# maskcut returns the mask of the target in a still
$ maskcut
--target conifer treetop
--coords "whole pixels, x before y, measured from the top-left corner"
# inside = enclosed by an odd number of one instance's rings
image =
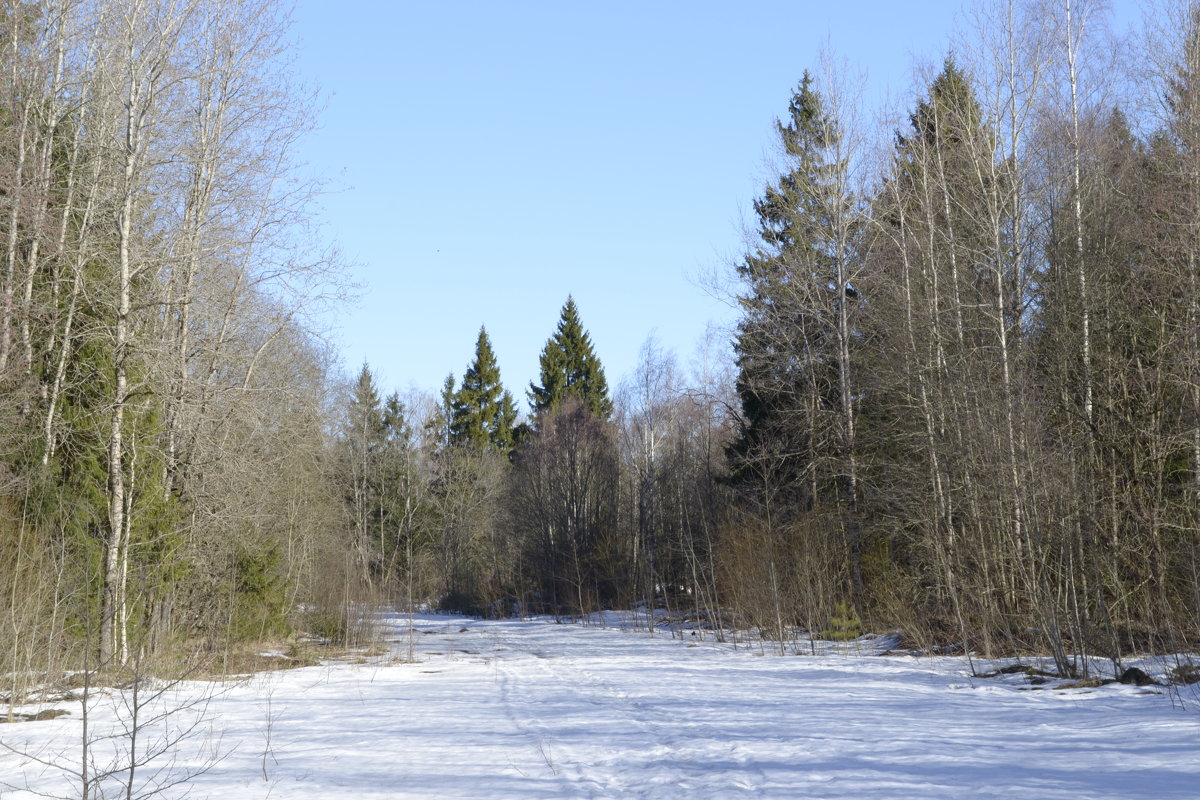
[[[352,389],[348,411],[348,423],[352,437],[363,443],[375,443],[383,438],[386,428],[380,396],[373,376],[368,365],[364,363]]]
[[[539,358],[540,384],[531,382],[528,394],[530,404],[535,417],[558,406],[569,393],[576,396],[593,415],[606,419],[611,415],[613,409],[603,368],[594,352],[590,337],[582,325],[574,298],[569,296],[561,311],[556,331],[546,344]]]
[[[471,446],[481,450],[490,449],[507,454],[514,445],[513,431],[516,421],[516,409],[512,396],[503,386],[495,354],[485,328],[481,326],[476,345],[474,358],[464,374],[461,385],[456,391],[450,391],[446,398],[449,409],[449,440],[451,444]]]

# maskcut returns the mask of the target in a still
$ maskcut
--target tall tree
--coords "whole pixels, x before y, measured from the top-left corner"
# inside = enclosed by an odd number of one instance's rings
[[[558,407],[568,395],[577,397],[588,412],[602,419],[608,419],[613,411],[603,367],[594,352],[590,337],[583,327],[573,298],[569,297],[562,309],[556,332],[547,342],[540,356],[540,384],[531,382],[528,396],[534,416],[539,418],[547,411]]]
[[[495,355],[485,328],[481,327],[472,361],[457,389],[452,375],[446,379],[441,396],[440,424],[444,430],[444,443],[433,460],[435,475],[431,495],[437,530],[435,552],[441,604],[456,610],[483,613],[503,592],[505,552],[499,537],[499,518],[495,512],[510,464],[509,458],[514,447],[516,412],[511,394],[503,388]]]
[[[1150,213],[1143,215],[1154,270],[1138,270],[1138,278],[1154,290],[1149,296],[1155,324],[1154,358],[1137,373],[1138,385],[1145,386],[1142,375],[1149,371],[1158,385],[1149,417],[1139,421],[1140,449],[1146,460],[1148,492],[1134,527],[1145,548],[1137,555],[1148,568],[1154,599],[1150,614],[1158,631],[1168,633],[1167,647],[1180,647],[1180,637],[1194,636],[1200,595],[1196,589],[1196,554],[1200,552],[1200,235],[1200,4],[1193,0],[1165,3],[1159,22],[1168,33],[1154,42],[1159,81],[1155,87],[1161,104],[1158,130],[1152,140],[1149,155],[1154,177]],[[1172,589],[1190,584],[1191,598]]]
[[[997,478],[1006,474],[994,463],[995,422],[1008,406],[1003,395],[997,331],[1005,313],[989,288],[1001,257],[988,212],[995,196],[994,146],[971,80],[953,59],[948,57],[897,139],[891,171],[874,203],[875,230],[867,292],[871,298],[873,456],[883,488],[877,502],[887,510],[880,532],[895,542],[904,567],[924,572],[940,588],[920,614],[965,635],[964,580],[975,575],[979,542],[993,516]]]
[[[734,467],[770,540],[783,547],[780,531],[805,517],[814,532],[832,538],[845,536],[848,595],[860,607],[861,589],[854,395],[850,356],[855,337],[853,319],[859,305],[859,293],[851,277],[859,262],[856,250],[862,222],[849,183],[850,161],[837,115],[806,71],[790,101],[788,120],[776,123],[787,169],[755,204],[760,242],[737,269],[747,288],[739,300],[743,312],[735,344],[739,370],[737,389],[742,408],[741,434],[730,449]],[[773,566],[770,579],[774,585],[782,582]]]
[[[114,204],[116,215],[116,247],[112,267],[112,298],[109,310],[113,333],[113,384],[107,464],[109,519],[100,638],[101,659],[125,661],[128,655],[127,594],[131,524],[129,513],[133,503],[127,417],[137,410],[133,402],[137,394],[139,330],[146,308],[153,308],[154,271],[161,263],[161,253],[146,229],[150,181],[165,157],[161,141],[173,108],[170,102],[172,56],[185,33],[189,15],[174,9],[157,9],[147,0],[115,8],[101,36],[109,48],[107,62],[102,67],[116,90],[100,100],[106,106],[100,114],[114,125],[104,133],[113,147]]]
[[[485,328],[481,327],[477,341],[474,359],[464,374],[461,385],[450,398],[451,417],[449,427],[451,444],[469,446],[480,449],[491,449],[507,455],[513,448],[516,411],[512,396],[502,385],[499,367]]]
[[[348,483],[346,497],[354,534],[353,544],[359,558],[364,575],[368,574],[373,543],[382,536],[382,509],[383,457],[388,438],[388,428],[377,387],[368,366],[364,364],[353,387],[347,410],[346,428],[343,439]]]

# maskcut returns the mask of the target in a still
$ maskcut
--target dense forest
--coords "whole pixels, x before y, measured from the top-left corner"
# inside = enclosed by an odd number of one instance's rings
[[[1191,649],[1200,639],[1200,7],[1186,2],[1153,16],[1143,44],[1115,46],[1101,12],[1073,3],[997,3],[976,35],[913,87],[914,105],[880,128],[832,69],[802,76],[777,126],[781,166],[758,200],[746,251],[728,276],[741,318],[686,369],[651,340],[635,372],[611,390],[575,300],[568,298],[541,354],[539,378],[517,397],[504,386],[486,327],[438,394],[383,395],[368,366],[348,379],[319,334],[318,320],[347,285],[336,251],[321,240],[312,201],[321,187],[301,180],[290,155],[312,119],[311,101],[287,70],[287,10],[271,0],[184,4],[160,0],[8,0],[0,31],[0,669],[16,683],[47,667],[113,666],[304,632],[354,642],[378,605],[431,605],[490,616],[653,605],[718,628],[751,627],[780,644],[803,630],[837,638],[898,627],[913,643],[987,653],[1046,652],[1069,674],[1081,655]]]

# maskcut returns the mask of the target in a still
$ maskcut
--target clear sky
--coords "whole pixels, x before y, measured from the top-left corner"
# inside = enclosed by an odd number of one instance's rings
[[[383,391],[438,388],[449,371],[460,377],[470,360],[480,324],[488,327],[506,385],[525,408],[525,391],[567,295],[573,294],[613,388],[634,368],[641,345],[652,333],[686,365],[709,322],[728,325],[734,316],[726,302],[707,293],[698,277],[713,271],[728,275],[743,246],[743,223],[769,174],[766,164],[775,142],[774,126],[804,70],[816,68],[824,44],[866,73],[869,107],[890,96],[909,101],[914,61],[940,61],[947,51],[962,1],[865,2],[609,0],[605,2],[496,0],[299,0],[295,16],[298,73],[321,88],[327,100],[319,128],[300,152],[304,161],[344,190],[324,198],[326,228],[352,263],[361,298],[341,316],[335,337],[348,372],[368,361]]]

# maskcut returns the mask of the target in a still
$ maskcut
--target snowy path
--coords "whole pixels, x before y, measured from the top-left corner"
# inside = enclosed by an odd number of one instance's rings
[[[1200,796],[1200,712],[1173,708],[1169,697],[1119,685],[1090,690],[1032,691],[1013,681],[969,680],[962,660],[900,657],[760,657],[749,651],[637,632],[530,621],[483,621],[433,615],[417,621],[418,664],[332,665],[259,676],[214,698],[208,709],[227,757],[193,782],[191,797],[321,800],[390,798],[512,800],[551,798],[1038,798],[1042,800],[1197,800]],[[79,721],[67,719],[0,727],[0,741],[20,749],[25,736],[67,753]],[[16,784],[23,769],[31,786],[55,795],[70,792],[11,753],[0,753],[0,778]],[[0,800],[26,800],[31,794],[0,790]],[[192,756],[181,751],[176,767],[185,767]]]

